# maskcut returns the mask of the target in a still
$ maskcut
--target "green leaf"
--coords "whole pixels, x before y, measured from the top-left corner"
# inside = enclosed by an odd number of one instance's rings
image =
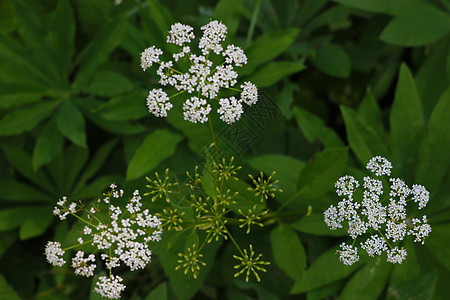
[[[45,92],[38,88],[26,85],[14,85],[10,84],[6,85],[0,86],[0,109],[7,109],[13,107],[20,106],[31,103],[38,102],[44,96]]]
[[[136,90],[124,96],[113,98],[108,102],[98,108],[95,112],[100,115],[105,119],[111,121],[118,121],[137,120],[149,115],[148,109],[145,105],[145,101],[147,92],[140,90]]]
[[[396,264],[391,274],[390,279],[389,286],[398,286],[406,282],[410,281],[421,274],[423,271],[420,265],[419,259],[420,254],[417,253],[417,243],[413,242],[413,238],[409,239],[405,239],[403,246],[407,251],[407,259],[400,264]]]
[[[59,132],[56,125],[56,119],[54,116],[47,124],[43,129],[41,133],[37,139],[33,154],[32,162],[34,171],[38,170],[42,166],[50,162],[57,154],[61,152],[63,145],[64,138]]]
[[[78,190],[71,195],[71,199],[87,199],[91,200],[92,198],[96,198],[100,195],[109,187],[111,183],[124,181],[121,176],[112,174],[113,175],[105,175],[100,177],[96,177],[95,179],[85,186],[80,190]]]
[[[386,263],[384,256],[382,257],[378,257],[371,262],[364,265],[349,281],[345,286],[339,298],[341,300],[350,300],[355,299],[360,300],[376,300],[384,288],[389,277],[392,264]]]
[[[428,190],[433,192],[437,189],[448,168],[450,161],[450,136],[449,132],[450,124],[450,88],[447,88],[436,105],[430,118],[428,125],[428,130],[419,147],[419,161],[416,176],[416,182],[425,185]]]
[[[92,81],[87,87],[83,88],[83,91],[89,93],[99,96],[104,97],[110,97],[115,96],[131,91],[133,88],[133,84],[126,78],[120,74],[116,72],[110,71],[100,71],[96,72]]]
[[[327,4],[328,0],[305,0],[301,8],[297,13],[296,21],[297,21],[299,25],[302,25],[312,18],[317,13]]]
[[[245,10],[244,6],[242,1],[238,0],[220,0],[217,4],[214,9],[214,13],[213,18],[215,20],[221,20],[228,28],[228,32],[227,30],[228,35],[233,36],[238,28],[241,16]]]
[[[254,157],[248,160],[249,165],[256,170],[262,171],[269,176],[274,171],[276,172],[274,179],[279,181],[278,185],[283,191],[283,193],[278,193],[276,197],[284,200],[285,201],[297,191],[296,184],[301,171],[304,167],[305,163],[295,158],[280,154],[271,154]]]
[[[3,257],[3,256],[8,249],[12,246],[17,239],[17,233],[15,232],[5,232],[0,234],[0,258]],[[0,291],[1,294],[3,292],[1,291]]]
[[[394,102],[391,108],[390,118],[391,136],[391,146],[393,157],[393,162],[400,174],[409,173],[414,169],[417,164],[417,150],[418,136],[420,135],[423,125],[423,114],[420,99],[415,84],[414,80],[407,66],[403,64],[400,69],[399,77],[396,89]]]
[[[434,9],[424,9],[422,10],[411,10],[399,15],[392,20],[380,35],[380,40],[396,45],[409,47],[412,46],[419,46],[436,42],[438,40],[450,32],[450,15]]]
[[[77,178],[79,178],[80,171],[82,170],[89,156],[89,152],[88,149],[82,148],[72,145],[65,151],[65,158],[68,172],[66,182],[65,190],[71,190],[74,183]]]
[[[34,214],[29,216],[27,219],[21,226],[19,235],[21,240],[25,240],[31,238],[42,235],[47,229],[50,225],[54,219],[52,218],[55,217],[51,214],[52,208],[51,206],[46,206],[42,207],[34,209]]]
[[[369,88],[366,94],[358,108],[358,112],[376,132],[380,137],[384,136],[384,132],[380,108],[375,98],[370,89]]]
[[[306,292],[339,280],[348,276],[361,266],[361,263],[357,263],[350,266],[345,265],[339,261],[339,257],[336,254],[336,247],[333,247],[316,259],[306,271],[304,279],[295,283],[291,290],[291,294],[296,294]]]
[[[342,228],[335,230],[331,230],[325,223],[323,214],[313,213],[301,218],[297,221],[291,224],[294,229],[300,232],[321,236],[344,236],[348,234],[346,230]]]
[[[13,31],[16,27],[16,19],[15,21],[13,10],[11,5],[10,0],[2,0],[4,1],[0,1],[0,33],[8,33]]]
[[[274,62],[270,62],[266,64],[246,79],[253,83],[259,88],[262,88],[270,86],[287,76],[297,73],[305,69],[305,65],[301,61],[297,62],[279,61]]]
[[[167,300],[167,287],[166,282],[160,283],[157,287],[152,290],[150,294],[148,294],[146,298],[143,300]]]
[[[50,37],[50,45],[55,50],[56,56],[52,59],[55,59],[61,67],[63,72],[69,72],[73,55],[75,51],[75,47],[74,43],[75,37],[75,21],[73,11],[68,0],[59,0],[55,11],[53,12],[51,29],[49,37]]]
[[[2,295],[2,299],[7,300],[19,300],[21,299],[18,295],[8,283],[2,274],[0,274],[0,295]]]
[[[317,16],[306,25],[301,34],[301,36],[305,36],[310,34],[313,31],[323,26],[327,26],[331,30],[336,30],[348,27],[352,24],[350,22],[348,19],[349,13],[349,9],[344,6],[338,5],[330,8],[323,12]]]
[[[344,50],[339,46],[331,44],[326,44],[316,50],[316,54],[312,61],[313,65],[323,72],[331,76],[342,78],[346,78],[350,75],[351,69],[351,63],[350,59]]]
[[[29,218],[33,218],[33,216],[40,216],[39,213],[44,213],[44,209],[40,206],[26,206],[22,207],[8,208],[0,210],[0,231],[6,231],[14,229],[19,227],[25,223]],[[51,208],[45,208],[45,213],[51,215]]]
[[[2,119],[0,121],[0,135],[15,135],[32,129],[44,119],[48,117],[60,102],[56,101],[42,101],[42,102],[30,105],[26,107],[15,110],[7,115]]]
[[[65,100],[62,104],[58,111],[57,116],[57,126],[60,132],[78,146],[82,147],[86,147],[86,143],[85,122],[83,115],[76,105],[70,100]]]
[[[430,235],[427,239],[425,245],[436,258],[440,263],[442,267],[446,268],[447,271],[450,271],[450,261],[448,258],[448,253],[450,245],[450,225],[449,223],[441,225],[433,225],[432,229],[432,233]]]
[[[389,159],[389,155],[385,145],[374,129],[370,126],[367,123],[361,116],[349,108],[341,105],[340,107],[344,119],[349,145],[360,161],[364,165],[373,157],[378,155],[383,156]]]
[[[433,299],[435,289],[437,280],[437,274],[435,270],[434,270],[426,274],[423,274],[419,276],[412,280],[405,282],[394,287],[389,287],[387,294],[387,300],[408,300],[412,299],[417,300],[429,300]]]
[[[384,13],[386,14],[395,15],[411,10],[418,10],[427,9],[434,6],[424,1],[420,0],[332,0],[345,5],[351,7],[372,12]]]
[[[239,74],[242,76],[246,75],[250,73],[258,66],[278,56],[285,50],[294,42],[300,31],[301,30],[292,28],[283,30],[270,32],[265,34],[252,42],[251,46],[244,50],[248,58],[248,63],[240,70]]]
[[[288,225],[284,224],[281,224],[270,232],[270,240],[271,242],[273,255],[276,263],[287,275],[296,281],[302,281],[306,267],[306,257],[305,250],[296,232]]]
[[[100,30],[80,55],[77,61],[81,60],[80,69],[77,74],[73,86],[74,89],[79,89],[87,86],[94,75],[98,67],[108,60],[110,54],[119,44],[125,28],[126,20],[123,16],[119,16],[108,23]]]
[[[343,143],[339,137],[334,130],[330,128],[325,126],[325,122],[321,119],[313,114],[299,107],[294,107],[293,112],[298,125],[301,129],[306,138],[311,144],[315,139],[319,139],[325,147],[325,148],[342,147]]]
[[[166,130],[158,130],[147,136],[147,137],[138,149],[128,165],[126,180],[134,180],[146,174],[154,168],[165,159],[169,157],[175,152],[176,146],[183,138],[179,135]]]
[[[148,11],[151,17],[156,24],[160,31],[160,32],[165,39],[170,29],[171,25],[175,23],[175,21],[169,9],[162,4],[155,0],[146,0],[146,2],[148,6]]]
[[[47,202],[52,201],[52,198],[46,194],[45,194],[33,187],[29,185],[24,184],[14,180],[6,179],[0,179],[0,189],[2,192],[0,195],[0,199],[5,200],[19,202]]]
[[[297,185],[299,189],[298,195],[307,198],[316,198],[325,194],[333,187],[336,180],[346,168],[348,150],[345,146],[340,148],[328,149],[316,154],[314,158],[308,161],[301,173]]]

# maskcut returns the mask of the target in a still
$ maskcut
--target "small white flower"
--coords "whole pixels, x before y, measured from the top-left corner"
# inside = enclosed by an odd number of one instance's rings
[[[69,206],[68,210],[72,213],[76,213],[76,203],[74,202],[72,202]]]
[[[221,22],[216,21],[218,20],[214,20],[209,23],[201,28],[203,31],[203,35],[200,40],[199,47],[202,51],[204,55],[207,55],[211,49],[217,54],[221,53],[223,49],[220,43],[225,40],[227,32],[227,27]]]
[[[153,63],[157,63],[160,62],[159,56],[163,53],[161,49],[156,48],[155,46],[152,46],[148,48],[144,50],[145,51],[141,53],[141,66],[144,71],[152,66]]]
[[[77,240],[79,244],[83,244],[83,240],[80,236]]]
[[[62,199],[60,199],[57,203],[57,205],[62,206],[64,206],[65,202],[66,204],[67,198],[68,197],[63,196]]]
[[[397,247],[395,247],[392,249],[387,250],[387,261],[393,263],[393,264],[397,263],[401,264],[406,258],[407,254],[407,252],[404,248],[400,249]]]
[[[154,89],[150,91],[147,100],[148,111],[157,117],[167,117],[167,111],[168,111],[174,106],[169,102],[169,98],[165,92],[160,88],[161,89]]]
[[[351,265],[360,260],[357,252],[357,247],[354,247],[350,245],[347,245],[343,242],[340,246],[342,250],[337,250],[337,253],[339,253],[339,260],[346,265]]]
[[[256,86],[250,82],[243,82],[245,83],[240,86],[243,90],[241,93],[241,100],[245,103],[250,106],[257,103],[258,99],[258,91]]]
[[[429,200],[429,193],[424,186],[416,184],[415,183],[412,187],[411,192],[413,196],[412,195],[412,200],[413,198],[414,202],[419,203],[419,209],[425,208]]]
[[[86,235],[90,235],[92,233],[92,229],[90,228],[91,227],[85,226],[83,230],[83,233]]]
[[[368,225],[366,222],[362,221],[360,217],[359,217],[356,213],[348,223],[348,232],[351,238],[354,239],[363,234],[367,231],[368,227]]]
[[[233,63],[233,61],[236,66],[242,66],[242,65],[247,63],[247,57],[244,52],[240,47],[232,45],[228,45],[226,50],[222,53],[225,58],[226,63],[231,64]]]
[[[243,112],[242,104],[236,99],[233,97],[229,97],[231,98],[223,98],[219,100],[220,107],[217,111],[220,115],[220,119],[225,122],[229,124],[231,124],[240,119],[241,116]]]
[[[386,158],[380,156],[376,156],[372,158],[371,158],[366,166],[367,169],[375,173],[376,176],[386,175],[390,176],[392,165]]]
[[[398,241],[403,240],[406,234],[406,222],[404,221],[400,223],[397,223],[391,220],[386,222],[386,237],[390,239],[394,242]]]
[[[61,243],[59,242],[55,242],[49,241],[46,246],[45,249],[45,253],[47,261],[51,264],[55,266],[61,266],[66,263],[65,262],[61,256],[66,252],[61,248]]]
[[[192,39],[196,38],[195,37],[193,32],[193,28],[191,26],[182,24],[180,23],[176,23],[172,25],[171,24],[171,29],[167,37],[167,43],[173,43],[180,46],[183,46],[183,43],[190,43]]]
[[[88,262],[95,262],[95,257],[92,253],[86,258],[84,258],[84,252],[82,251],[78,251],[75,256],[72,260],[72,266],[75,270],[75,274],[78,275],[89,277],[93,276],[96,265],[94,264],[88,264]]]
[[[339,196],[344,195],[352,195],[356,189],[357,188],[359,187],[359,183],[354,177],[349,175],[345,175],[345,176],[339,178],[337,182],[335,183],[336,191],[336,192]]]
[[[366,191],[372,195],[374,200],[378,198],[378,196],[382,195],[383,193],[383,188],[382,181],[369,177],[365,176],[367,177],[364,177],[364,182],[363,186]]]
[[[392,183],[391,184],[390,190],[391,188],[389,195],[392,197],[399,197],[401,201],[402,200],[406,200],[406,199],[411,192],[409,188],[403,180],[399,178],[391,178],[389,179]]]
[[[207,103],[205,99],[199,98],[194,96],[189,99],[187,99],[183,106],[184,115],[184,119],[193,123],[198,123],[196,122],[204,123],[208,121],[208,115],[211,110],[211,107],[209,103]]]
[[[325,223],[329,226],[331,230],[335,230],[338,228],[342,228],[341,222],[345,219],[339,215],[338,215],[336,207],[335,208],[332,204],[328,209],[324,211],[324,219]]]
[[[413,218],[412,221],[414,227],[413,229],[408,231],[408,235],[412,235],[416,237],[415,238],[414,242],[421,242],[421,244],[424,244],[425,238],[428,237],[429,233],[432,231],[431,226],[427,223],[428,221],[426,217],[426,215],[424,215],[421,220],[417,218]]]
[[[383,252],[388,250],[388,247],[386,243],[385,239],[377,235],[372,235],[371,238],[367,239],[363,244],[361,241],[361,248],[365,250],[369,256],[374,257],[374,255],[381,255]]]
[[[109,277],[105,276],[103,276],[99,277],[99,281],[96,284],[95,291],[101,295],[103,297],[114,299],[120,299],[121,295],[121,293],[126,287],[125,285],[120,283],[124,280],[119,276],[110,275]]]

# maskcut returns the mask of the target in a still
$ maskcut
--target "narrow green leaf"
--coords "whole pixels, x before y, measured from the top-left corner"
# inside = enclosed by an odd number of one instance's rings
[[[19,84],[15,85],[9,84],[7,85],[0,86],[0,109],[6,109],[40,101],[45,94],[43,90],[38,88],[26,85]]]
[[[314,158],[308,161],[301,173],[298,181],[299,195],[308,198],[314,198],[319,197],[327,193],[333,186],[335,181],[342,173],[345,169],[347,161],[348,148],[344,147],[338,148],[328,149],[316,154]]]
[[[387,300],[408,300],[412,299],[417,300],[429,300],[433,299],[435,289],[437,280],[437,274],[435,270],[434,270],[426,274],[422,274],[414,279],[401,284],[394,287],[389,288],[387,295]]]
[[[48,117],[56,107],[60,103],[56,101],[43,101],[38,103],[30,105],[26,107],[15,110],[0,120],[0,135],[15,135],[32,129],[44,119]]]
[[[84,185],[82,189],[77,191],[70,195],[72,199],[89,199],[96,198],[104,192],[110,185],[110,184],[123,181],[123,179],[121,176],[112,174],[113,175],[105,175],[100,177],[96,177],[93,181],[86,185]]]
[[[315,139],[319,139],[322,143],[327,149],[335,147],[340,147],[345,146],[341,140],[334,130],[330,128],[325,126],[325,122],[323,120],[309,112],[299,107],[294,107],[293,112],[298,125],[309,142],[313,143]]]
[[[345,286],[339,298],[341,300],[376,300],[384,288],[389,277],[392,264],[386,262],[384,257],[378,257],[372,261],[366,264],[353,276]]]
[[[13,10],[11,5],[10,0],[2,0],[4,1],[0,1],[0,33],[8,33],[13,31],[16,27],[16,19],[15,21]]]
[[[288,225],[284,224],[281,224],[270,232],[270,239],[274,258],[278,266],[290,277],[296,281],[300,282],[303,278],[306,267],[306,256],[304,248],[296,232]]]
[[[59,132],[57,128],[55,118],[52,118],[43,129],[36,142],[35,149],[34,147],[32,162],[34,171],[38,170],[42,166],[50,162],[57,154],[61,152],[63,144],[64,138]]]
[[[358,108],[359,115],[363,117],[366,121],[376,132],[380,137],[384,137],[384,132],[382,120],[381,115],[381,111],[376,99],[375,98],[370,89],[369,88],[366,94]]]
[[[360,161],[364,165],[373,157],[379,155],[389,158],[388,152],[384,143],[373,128],[369,126],[365,120],[358,114],[349,108],[341,105],[341,111],[344,119],[349,145]]]
[[[105,119],[111,121],[120,121],[137,120],[150,115],[146,106],[145,105],[145,99],[148,92],[141,90],[134,90],[134,91],[126,95],[114,98],[98,108],[99,109],[94,112],[100,115]]]
[[[175,152],[176,146],[183,138],[179,135],[166,130],[158,130],[147,136],[147,137],[138,149],[128,165],[127,174],[127,180],[134,180],[146,174],[154,168],[165,159],[169,157]]]
[[[426,186],[428,190],[435,191],[438,187],[448,168],[450,161],[450,136],[449,132],[450,124],[450,88],[447,88],[436,105],[430,118],[427,132],[419,147],[419,162],[416,174],[416,182],[417,182]]]
[[[49,195],[45,194],[33,187],[14,180],[6,179],[0,179],[0,190],[4,191],[0,195],[0,199],[5,200],[17,202],[45,202],[52,201],[52,199]]]
[[[167,287],[166,282],[160,283],[157,287],[152,290],[150,294],[148,294],[146,298],[143,300],[167,300]]]
[[[419,46],[436,42],[438,40],[446,35],[450,32],[450,15],[435,9],[425,9],[421,10],[411,10],[399,15],[392,20],[380,35],[380,40],[396,45],[409,47],[414,46]]]
[[[85,122],[83,115],[76,105],[70,100],[65,100],[62,104],[58,111],[57,116],[57,126],[60,132],[78,146],[82,147],[86,147],[86,143]]]
[[[334,31],[340,29],[348,27],[352,24],[350,22],[348,19],[349,14],[349,10],[347,6],[336,5],[326,10],[318,15],[305,26],[301,34],[301,36],[309,35],[312,31],[316,30],[326,25],[330,30]]]
[[[242,1],[238,0],[220,0],[214,8],[214,12],[213,19],[217,20],[221,20],[223,23],[227,25],[228,29],[228,34],[232,37],[238,28],[241,17],[245,10],[244,6]]]
[[[403,64],[400,69],[399,77],[396,89],[394,102],[391,108],[390,118],[391,134],[391,146],[393,157],[393,162],[400,174],[411,173],[417,164],[417,148],[418,138],[421,132],[423,125],[423,114],[420,100],[414,80],[407,66]]]
[[[167,34],[170,29],[171,25],[175,23],[175,21],[169,9],[162,4],[155,0],[146,0],[146,2],[148,6],[148,11],[150,15],[158,27],[163,37],[166,38]]]
[[[21,240],[25,240],[31,238],[42,235],[47,229],[50,225],[54,219],[52,213],[52,206],[46,206],[40,207],[35,209],[33,215],[29,215],[27,219],[21,226],[19,234]]]
[[[115,96],[131,91],[133,88],[133,84],[126,78],[120,74],[116,72],[110,71],[100,71],[96,72],[92,81],[87,87],[83,88],[83,92],[91,93],[98,96],[105,97],[110,97]]]
[[[305,69],[307,67],[301,62],[276,61],[274,62],[270,62],[266,64],[250,76],[248,78],[249,81],[255,84],[258,88],[262,88],[270,86],[287,76],[297,73]]]
[[[373,12],[383,13],[391,15],[395,15],[411,10],[417,10],[428,9],[434,6],[424,1],[418,0],[332,0],[350,7],[368,11]]]
[[[339,261],[339,257],[336,254],[336,247],[333,247],[316,259],[306,271],[304,279],[295,283],[291,290],[291,294],[297,294],[309,291],[339,280],[348,276],[361,266],[361,263],[357,263],[350,266],[345,265]]]
[[[295,40],[299,33],[299,29],[294,29],[292,28],[283,30],[270,32],[265,34],[252,42],[251,46],[244,50],[248,58],[248,64],[243,67],[239,74],[243,76],[250,73],[258,66],[278,56],[292,44]]]
[[[125,28],[126,20],[123,16],[119,16],[108,23],[100,30],[80,55],[81,59],[80,69],[77,74],[73,86],[74,89],[79,89],[87,86],[99,66],[108,60],[110,54],[119,44]]]
[[[315,213],[311,214],[303,217],[299,220],[291,224],[294,229],[300,232],[316,235],[323,236],[344,236],[348,234],[346,230],[342,228],[335,230],[331,230],[325,223],[323,214]]]
[[[0,274],[0,295],[2,295],[2,299],[7,300],[19,300],[21,299],[18,295],[13,289],[7,282],[2,274]]]
[[[75,145],[71,145],[65,152],[65,159],[67,166],[68,173],[66,183],[65,190],[72,190],[72,186],[77,178],[78,178],[81,171],[86,163],[89,156],[89,151],[85,148],[81,148]]]
[[[351,63],[350,59],[344,50],[339,46],[331,44],[326,44],[316,50],[316,54],[312,61],[313,65],[323,72],[331,76],[342,78],[346,78],[350,75],[351,69]]]

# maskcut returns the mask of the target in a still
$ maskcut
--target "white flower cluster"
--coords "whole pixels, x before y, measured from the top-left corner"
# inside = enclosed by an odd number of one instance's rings
[[[148,111],[157,117],[166,117],[168,112],[173,106],[168,100],[185,92],[192,95],[187,99],[182,107],[185,120],[195,123],[203,123],[208,121],[208,115],[212,109],[211,102],[216,101],[220,107],[216,110],[220,115],[220,119],[229,124],[239,120],[244,110],[242,103],[250,106],[258,102],[258,90],[254,84],[246,82],[240,86],[241,90],[232,87],[237,83],[238,74],[233,67],[241,67],[247,63],[247,58],[243,50],[238,46],[230,45],[224,50],[221,44],[226,38],[227,28],[222,22],[215,20],[200,28],[204,32],[199,42],[200,55],[193,54],[189,45],[195,37],[192,26],[177,23],[172,25],[167,38],[167,43],[171,43],[180,47],[180,52],[172,54],[173,59],[180,64],[180,68],[188,71],[182,72],[174,68],[174,61],[161,62],[160,57],[163,53],[161,49],[151,46],[141,53],[141,66],[144,71],[154,64],[159,64],[156,74],[160,77],[159,83],[164,86],[169,85],[174,87],[178,92],[170,98],[162,89],[154,89],[150,91],[147,100]],[[241,92],[239,100],[234,97],[226,98],[218,98],[219,91],[223,88]],[[210,58],[213,54],[224,57],[224,62],[214,67]]]
[[[416,202],[419,210],[425,207],[429,200],[429,193],[424,186],[415,184],[410,189],[401,178],[389,178],[390,185],[388,194],[383,189],[383,184],[382,180],[368,176],[364,177],[362,198],[359,202],[353,198],[354,194],[360,184],[354,177],[347,175],[338,179],[335,185],[337,194],[343,198],[336,206],[332,205],[324,212],[324,220],[331,230],[342,228],[345,221],[348,234],[354,241],[352,245],[341,244],[341,250],[336,251],[340,256],[340,261],[347,265],[351,265],[359,260],[358,249],[353,245],[358,237],[370,232],[370,237],[360,243],[361,247],[370,257],[387,252],[387,261],[393,263],[401,263],[407,257],[407,251],[399,245],[408,234],[415,237],[414,241],[424,243],[425,238],[430,234],[431,228],[425,215],[421,219],[408,215],[407,202]],[[376,155],[369,162],[365,167],[377,176],[391,175],[392,164],[385,158]]]
[[[82,219],[87,225],[83,228],[82,237],[77,238],[77,244],[68,248],[74,248],[89,244],[100,250],[100,257],[104,262],[111,275],[107,277],[100,277],[95,290],[103,296],[116,299],[120,298],[120,292],[125,289],[121,277],[112,275],[112,269],[118,267],[123,263],[132,271],[145,268],[151,259],[152,252],[149,248],[148,242],[161,240],[162,228],[161,222],[157,217],[150,214],[148,209],[142,210],[141,198],[137,190],[133,193],[133,197],[128,201],[123,211],[119,206],[114,206],[112,202],[120,201],[124,194],[123,190],[118,190],[116,185],[112,184],[110,190],[103,199],[98,199],[97,203],[89,208],[75,202],[68,204],[66,196],[58,201],[53,213],[63,220],[70,214],[82,218],[75,213],[82,211],[87,214],[87,220]],[[72,266],[75,270],[75,274],[88,277],[93,276],[97,267],[94,253],[85,257],[84,251],[78,251],[72,259]],[[45,254],[49,263],[56,266],[62,266],[65,262],[62,257],[65,252],[61,247],[61,243],[49,241],[45,249]],[[109,214],[100,216],[99,212],[104,210],[98,207],[102,205],[107,206],[105,210]],[[107,222],[101,222],[106,218],[110,217]]]

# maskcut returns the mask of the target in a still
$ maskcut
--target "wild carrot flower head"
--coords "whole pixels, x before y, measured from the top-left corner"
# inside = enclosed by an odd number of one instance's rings
[[[170,97],[160,89],[151,90],[147,98],[147,105],[150,113],[157,117],[166,117],[168,112],[173,106],[170,100],[181,94],[189,94],[182,106],[184,119],[194,123],[203,123],[208,121],[209,113],[216,107],[221,120],[229,124],[233,123],[239,120],[244,110],[243,104],[250,106],[258,102],[258,90],[254,84],[246,82],[239,86],[242,90],[233,87],[237,84],[238,73],[233,68],[241,67],[247,63],[247,57],[240,47],[233,45],[228,45],[225,50],[221,43],[226,39],[227,27],[215,19],[201,28],[203,34],[200,38],[198,46],[200,53],[193,53],[190,45],[195,37],[194,30],[191,26],[178,23],[172,25],[167,37],[167,42],[179,46],[179,52],[172,54],[174,61],[163,61],[159,58],[164,52],[152,45],[141,53],[141,66],[144,71],[155,64],[159,65],[156,72],[160,78],[159,83],[164,86],[169,85],[178,91]],[[240,98],[233,97],[223,98],[218,95],[223,88],[240,93]],[[213,60],[219,60],[223,61],[214,67]]]

